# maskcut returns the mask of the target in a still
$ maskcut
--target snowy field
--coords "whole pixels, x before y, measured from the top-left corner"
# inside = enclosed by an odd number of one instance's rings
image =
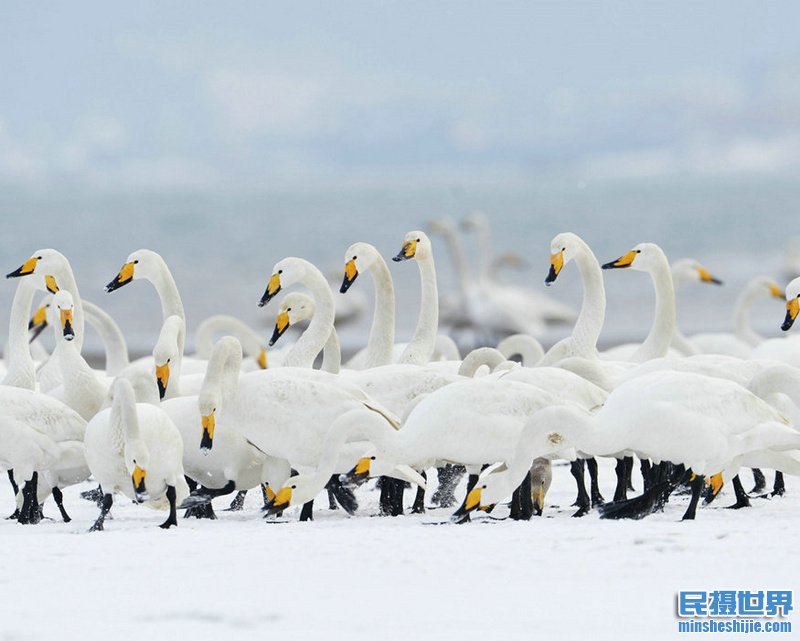
[[[674,602],[679,589],[796,589],[800,570],[800,480],[787,476],[787,496],[770,500],[754,500],[752,509],[733,511],[722,509],[733,502],[732,488],[726,487],[713,505],[699,509],[696,522],[680,522],[688,497],[673,497],[663,513],[638,522],[602,522],[595,512],[582,519],[570,518],[575,491],[567,466],[556,467],[544,517],[521,523],[481,516],[465,526],[443,524],[452,510],[395,518],[377,518],[377,494],[369,485],[359,491],[360,515],[355,517],[325,509],[328,500],[319,500],[314,523],[298,523],[299,508],[287,512],[288,523],[265,523],[258,508],[261,499],[251,492],[243,512],[223,512],[229,501],[217,498],[218,521],[180,520],[179,527],[165,532],[156,527],[166,516],[118,497],[104,533],[87,533],[98,510],[77,495],[91,484],[65,490],[65,504],[73,519],[70,524],[47,520],[35,527],[0,521],[3,558],[0,576],[0,639],[263,639],[285,634],[292,639],[481,639],[673,639],[678,635]],[[614,470],[607,463],[601,467],[602,490],[607,498],[613,494]],[[12,512],[10,488],[3,487],[0,510]],[[54,517],[57,508],[48,500],[44,514]],[[500,505],[491,517],[503,518],[508,508]],[[743,473],[745,488],[753,486],[749,474]]]

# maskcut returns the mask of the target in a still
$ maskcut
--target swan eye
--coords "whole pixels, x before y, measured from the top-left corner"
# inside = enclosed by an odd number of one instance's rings
[[[417,237],[416,242],[420,243],[418,242],[421,242],[421,240],[422,239],[418,238]]]
[[[37,258],[38,260],[42,260],[42,256],[38,256]]]
[[[292,310],[291,306],[290,308],[287,308],[287,312],[293,311]]]
[[[375,458],[377,457],[374,456],[370,457],[370,460],[374,460],[373,461],[377,459]]]
[[[636,250],[636,253],[639,254],[641,253],[641,250]]]
[[[353,260],[355,261],[357,258],[356,256],[353,256],[352,259]]]
[[[487,487],[488,486],[484,484],[482,487],[482,489],[486,489]]]
[[[278,272],[277,272],[279,275],[283,273],[283,270],[278,270]]]
[[[133,261],[134,264],[138,264],[139,263],[138,259]]]
[[[292,485],[291,488],[292,489],[296,489],[296,485]]]
[[[562,251],[566,251],[566,247],[564,247],[563,246]]]

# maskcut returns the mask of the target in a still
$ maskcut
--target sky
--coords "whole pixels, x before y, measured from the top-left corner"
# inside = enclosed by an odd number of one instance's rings
[[[338,185],[413,184],[453,180],[524,182],[532,175],[598,180],[690,175],[790,173],[800,168],[800,8],[792,2],[302,2],[141,2],[125,4],[92,1],[54,5],[7,3],[0,28],[0,185],[13,191],[241,193]]]

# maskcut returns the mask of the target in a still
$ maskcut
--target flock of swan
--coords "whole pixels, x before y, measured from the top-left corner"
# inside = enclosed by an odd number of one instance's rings
[[[772,495],[784,493],[783,474],[800,474],[800,338],[763,339],[749,327],[748,310],[761,297],[785,302],[784,330],[789,330],[800,312],[800,278],[782,289],[769,277],[754,278],[737,299],[734,333],[685,336],[676,327],[675,287],[690,282],[719,283],[701,264],[687,260],[671,264],[658,245],[644,242],[601,266],[586,242],[571,232],[553,238],[546,284],[580,276],[584,291],[579,314],[530,291],[502,284],[495,263],[485,259],[477,287],[464,278],[465,261],[455,225],[444,220],[428,229],[446,240],[459,278],[459,294],[443,303],[441,324],[482,326],[508,336],[495,347],[479,347],[462,358],[454,342],[440,330],[440,304],[432,240],[422,231],[407,232],[393,261],[415,263],[420,275],[421,308],[414,336],[404,345],[395,339],[395,293],[389,264],[374,246],[358,241],[344,252],[342,285],[336,295],[320,270],[307,260],[290,256],[274,264],[258,305],[274,307],[276,319],[270,343],[235,317],[212,316],[198,328],[195,354],[185,354],[186,318],[179,290],[163,257],[146,249],[133,252],[104,290],[114,293],[136,281],[149,281],[161,298],[162,326],[150,356],[130,361],[123,332],[106,312],[82,298],[67,257],[52,248],[37,251],[7,277],[16,279],[0,396],[0,464],[8,473],[17,507],[13,517],[25,525],[42,521],[44,501],[52,497],[64,521],[70,521],[62,489],[91,479],[98,487],[81,495],[96,502],[100,513],[90,530],[102,530],[117,495],[169,512],[161,528],[176,526],[179,509],[196,518],[215,518],[212,499],[231,494],[231,509],[241,509],[248,490],[262,494],[264,517],[273,517],[301,505],[300,520],[312,520],[314,499],[326,493],[329,507],[358,513],[357,488],[371,478],[379,478],[381,514],[402,515],[406,487],[416,487],[411,512],[424,512],[426,504],[455,508],[450,520],[461,523],[508,500],[513,520],[543,513],[554,460],[568,460],[577,488],[577,517],[597,508],[604,518],[639,518],[662,509],[677,490],[692,494],[683,519],[693,519],[701,498],[710,503],[726,483],[732,484],[738,509],[751,503],[738,472],[752,467],[758,495],[765,490],[764,468],[776,471]],[[655,319],[645,341],[599,352],[597,344],[605,319],[604,269],[647,271],[656,293]],[[344,363],[336,330],[337,299],[362,286],[368,276],[374,289],[373,321],[365,347]],[[92,368],[81,354],[86,323],[99,331],[106,349],[105,369]],[[550,321],[574,322],[571,334],[545,351],[534,336]],[[597,457],[616,460],[616,487],[611,501],[601,496]],[[295,344],[274,348],[289,326],[309,322]],[[57,339],[51,354],[32,339],[50,325]],[[464,225],[478,232],[488,258],[488,228],[479,216]],[[632,497],[634,456],[640,460],[642,492]],[[34,312],[37,291],[46,297]],[[563,274],[573,262],[578,273]]]

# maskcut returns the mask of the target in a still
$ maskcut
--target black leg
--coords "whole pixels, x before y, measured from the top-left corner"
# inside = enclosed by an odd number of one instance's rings
[[[614,502],[628,499],[627,498],[627,476],[626,472],[627,468],[626,459],[622,458],[617,460],[615,471],[616,472],[617,482],[613,499]]]
[[[424,499],[425,495],[425,490],[418,485],[415,498],[412,508],[411,512],[414,514],[421,514],[425,513]],[[420,473],[422,477],[427,480],[427,476],[425,470]]]
[[[192,518],[212,520],[216,520],[217,518],[211,501],[208,501],[185,509],[184,518]]]
[[[651,466],[650,461],[646,459],[642,459],[640,462],[640,468],[641,474],[643,478],[644,490],[645,491],[649,489],[651,485]]]
[[[313,521],[313,506],[314,500],[304,504],[302,509],[300,518],[300,522]]]
[[[590,480],[590,486],[591,506],[594,507],[597,505],[602,504],[604,501],[599,489],[598,466],[596,459],[593,457],[586,459],[586,466],[589,472]]]
[[[34,472],[30,481],[26,482],[22,490],[23,496],[23,504],[18,517],[18,522],[24,524],[37,524],[41,519],[41,515],[39,507],[37,495],[38,481],[38,473]]]
[[[354,515],[358,508],[358,502],[355,496],[353,487],[344,485],[339,479],[339,475],[333,474],[326,485],[326,489],[330,498],[332,496],[335,502],[345,510],[349,515]]]
[[[390,514],[394,517],[403,515],[404,508],[403,501],[404,503],[405,482],[397,479],[392,479],[391,502],[391,510]]]
[[[766,487],[766,480],[765,476],[761,470],[757,468],[752,468],[752,472],[754,481],[754,485],[752,489],[751,488],[751,493],[759,493],[764,491]]]
[[[167,529],[178,524],[177,519],[176,490],[175,486],[167,485],[166,495],[169,502],[169,515],[166,521],[159,526],[163,529]]]
[[[466,472],[465,466],[448,464],[443,467],[437,468],[438,487],[431,497],[431,503],[444,508],[456,505],[455,489]]]
[[[329,505],[329,510],[338,510],[338,506],[336,502],[335,496],[331,488],[327,488],[327,493]]]
[[[19,487],[15,480],[13,470],[8,470],[7,474],[15,496],[17,495],[19,491]]]
[[[782,472],[776,470],[773,489],[772,496],[782,496],[785,494],[785,490],[784,477]]]
[[[633,465],[634,461],[632,456],[624,457],[625,464],[626,486],[627,490],[636,491],[632,483],[632,475]]]
[[[731,509],[740,509],[746,507],[750,507],[750,502],[741,482],[739,475],[737,474],[734,478],[732,483],[735,491],[736,502],[734,505],[728,506]]]
[[[694,520],[695,518],[696,510],[704,484],[704,477],[701,475],[696,475],[690,483],[691,489],[692,491],[690,503],[682,519],[683,520]]]
[[[380,486],[380,496],[379,500],[380,516],[387,516],[391,514],[391,492],[392,494],[391,479],[388,477],[380,477],[378,482]]]
[[[113,498],[112,494],[105,494],[102,501],[100,515],[89,531],[103,531],[104,527],[104,521],[111,509],[113,502]]]
[[[571,472],[576,482],[578,493],[574,506],[580,508],[572,517],[581,517],[589,512],[591,505],[590,498],[586,490],[584,478],[584,461],[581,459],[577,459],[571,463]]]
[[[242,511],[247,493],[246,489],[245,490],[238,491],[234,498],[231,502],[229,506],[225,511]]]
[[[190,493],[195,491],[197,489],[198,485],[196,481],[185,475],[184,476],[185,480],[189,488],[190,492]]]
[[[521,520],[521,502],[520,489],[518,486],[512,493],[509,518],[513,520]]]
[[[520,502],[520,514],[521,520],[530,520],[534,512],[534,508],[532,498],[532,483],[530,470],[529,470],[519,488]]]
[[[63,503],[63,495],[59,487],[53,487],[52,492],[54,500],[61,514],[63,521],[67,523],[71,521],[71,519],[65,509]]]

